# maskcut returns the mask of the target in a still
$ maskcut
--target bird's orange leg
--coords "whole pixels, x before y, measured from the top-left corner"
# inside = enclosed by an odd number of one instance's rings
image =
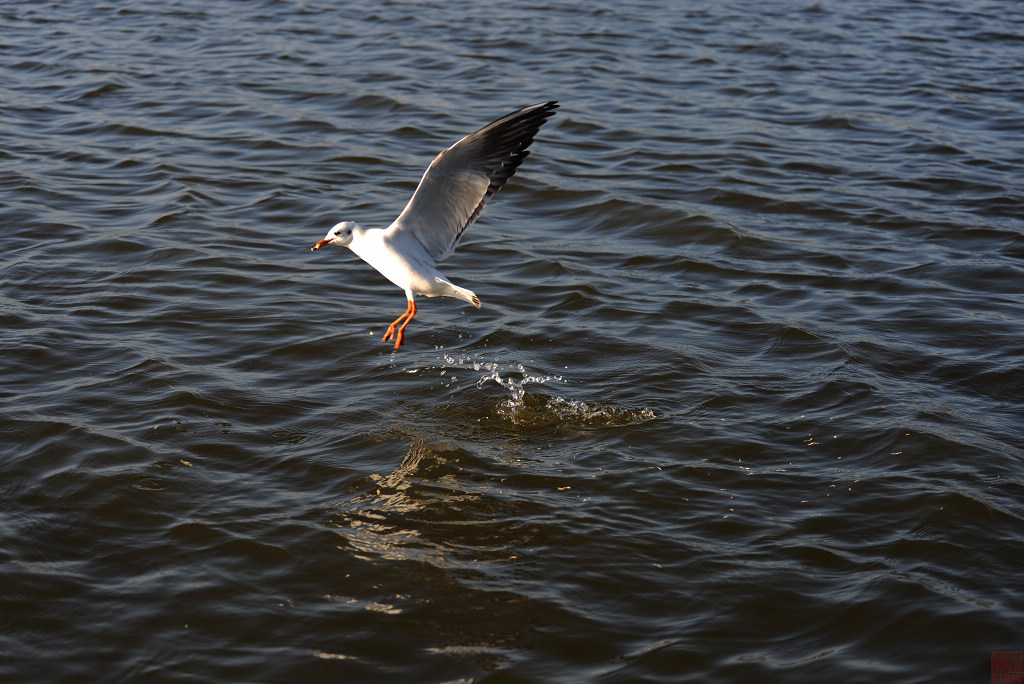
[[[395,349],[397,350],[403,341],[404,337],[404,330],[406,327],[416,314],[416,306],[413,300],[409,300],[409,314],[405,321],[398,330],[396,336]]]
[[[390,325],[382,339],[385,343],[393,336],[395,336],[395,350],[399,349],[404,337],[404,329],[416,314],[416,307],[413,300],[408,300],[407,309],[403,314]],[[396,334],[395,328],[399,323],[403,323],[398,329]]]

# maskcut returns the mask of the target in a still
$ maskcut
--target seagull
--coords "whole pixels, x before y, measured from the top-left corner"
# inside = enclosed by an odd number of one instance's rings
[[[528,148],[540,128],[559,105],[555,100],[524,107],[502,117],[463,138],[436,156],[422,177],[417,188],[401,214],[386,228],[368,228],[351,221],[343,221],[332,227],[325,237],[310,248],[315,251],[326,245],[347,247],[406,293],[407,310],[389,326],[382,341],[395,340],[394,349],[398,350],[403,341],[405,328],[416,314],[415,295],[455,297],[480,307],[480,299],[471,290],[452,284],[434,265],[451,255],[468,227],[478,218],[486,203],[513,175],[529,153]]]

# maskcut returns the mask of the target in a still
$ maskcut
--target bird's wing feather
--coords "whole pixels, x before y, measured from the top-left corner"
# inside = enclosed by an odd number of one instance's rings
[[[558,106],[554,100],[525,107],[500,118],[465,137],[438,155],[428,167],[408,204],[392,225],[393,231],[412,233],[435,260],[440,261],[450,256],[467,228],[473,223],[483,209],[487,200],[505,184],[529,153],[527,149],[540,127]]]

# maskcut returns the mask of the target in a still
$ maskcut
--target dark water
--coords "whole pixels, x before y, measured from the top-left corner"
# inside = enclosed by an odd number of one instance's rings
[[[990,651],[1024,649],[1024,208],[1024,5],[1011,2],[442,3],[182,2],[0,3],[0,366],[2,381],[0,487],[0,680],[62,682],[712,682],[988,682]],[[519,174],[495,199],[443,270],[483,299],[480,311],[455,300],[424,300],[398,354],[379,337],[404,306],[403,294],[347,251],[308,248],[341,218],[382,226],[398,213],[433,154],[476,127],[525,103],[561,100]]]

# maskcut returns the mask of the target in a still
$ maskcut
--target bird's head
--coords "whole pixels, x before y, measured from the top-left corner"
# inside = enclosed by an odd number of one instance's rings
[[[350,245],[353,239],[353,232],[359,225],[350,221],[346,221],[337,224],[329,230],[325,238],[319,241],[311,247],[312,252],[326,245],[335,245],[343,247]]]

